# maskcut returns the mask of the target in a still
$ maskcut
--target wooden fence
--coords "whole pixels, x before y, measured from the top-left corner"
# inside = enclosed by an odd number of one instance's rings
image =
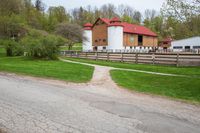
[[[89,52],[71,51],[61,51],[61,55],[74,58],[82,58],[96,60],[112,61],[119,62],[133,63],[140,64],[156,64],[167,65],[182,66],[200,66],[200,55],[198,54],[174,54],[148,53],[122,53],[104,52]]]

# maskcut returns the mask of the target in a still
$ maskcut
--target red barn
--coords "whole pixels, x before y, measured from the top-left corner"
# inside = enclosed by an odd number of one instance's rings
[[[110,19],[104,18],[98,18],[94,24],[92,24],[88,23],[84,25],[85,36],[88,38],[88,41],[83,42],[83,49],[84,51],[93,50],[115,50],[113,51],[120,50],[128,50],[132,49],[147,50],[147,51],[152,49],[158,46],[158,39],[157,34],[153,32],[149,29],[143,26],[132,24],[126,22],[122,22],[117,18]]]

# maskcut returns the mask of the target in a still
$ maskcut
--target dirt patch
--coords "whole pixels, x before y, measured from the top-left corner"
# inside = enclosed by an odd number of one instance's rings
[[[7,133],[5,130],[1,129],[0,128],[0,133]]]

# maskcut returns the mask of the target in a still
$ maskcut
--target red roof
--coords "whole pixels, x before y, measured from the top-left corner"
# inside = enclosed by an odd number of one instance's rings
[[[148,28],[147,28],[144,26],[142,26],[134,24],[130,24],[126,22],[123,22],[122,24],[124,27],[124,32],[129,33],[138,34],[152,36],[157,36],[157,34],[152,31]]]
[[[113,26],[119,26],[124,27],[122,24],[120,19],[116,17],[110,20],[110,24],[108,24],[108,27]]]
[[[119,22],[115,23],[112,23],[107,26],[109,27],[114,26],[118,26],[125,27],[121,24],[123,23],[117,23]]]
[[[91,27],[94,26],[90,23],[87,23],[83,26],[86,27]]]
[[[134,24],[132,24],[125,22],[121,22],[120,24],[120,19],[118,18],[114,18],[110,20],[111,19],[105,18],[99,18],[94,24],[93,26],[100,20],[107,24],[109,26],[123,26],[124,28],[124,32],[127,33],[137,34],[151,36],[155,36],[156,38],[157,34],[152,31],[148,28],[147,27]],[[111,22],[115,22],[116,23],[111,23]]]
[[[92,30],[92,26],[94,26],[90,23],[86,23],[84,26],[84,30]]]
[[[110,19],[106,18],[99,18],[97,21],[100,19],[101,20],[107,24],[110,24]]]
[[[110,23],[117,22],[121,22],[119,18],[115,17],[111,19],[110,22]]]

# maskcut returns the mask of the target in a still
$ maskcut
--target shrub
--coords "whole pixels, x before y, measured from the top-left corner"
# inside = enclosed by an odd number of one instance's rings
[[[53,35],[51,35],[43,31],[35,30],[31,30],[27,35],[27,36],[22,39],[21,42],[24,46],[27,53],[27,56],[38,58],[55,59],[57,59],[57,55],[59,51],[59,46],[64,45],[64,44],[66,40],[61,37]]]
[[[23,55],[24,51],[24,49],[22,45],[20,43],[13,40],[7,39],[1,39],[0,42],[3,46],[4,45],[6,51],[6,55],[9,56],[19,56]]]

